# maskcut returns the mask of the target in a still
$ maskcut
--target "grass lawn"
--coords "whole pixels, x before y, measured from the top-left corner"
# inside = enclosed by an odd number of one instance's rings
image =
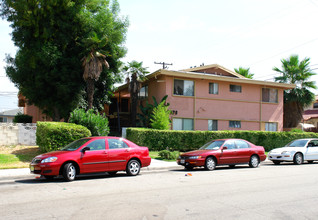
[[[175,160],[171,160],[165,159],[159,156],[159,151],[149,151],[149,156],[153,159],[155,159],[167,161],[177,161]],[[177,152],[178,154],[180,153],[178,152]]]
[[[40,152],[38,146],[24,146],[18,145],[16,146],[0,146],[0,169],[22,168],[28,168],[31,161],[35,156],[40,154]]]

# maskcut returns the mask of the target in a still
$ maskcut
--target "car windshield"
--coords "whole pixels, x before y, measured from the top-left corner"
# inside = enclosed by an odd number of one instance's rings
[[[62,151],[74,151],[76,150],[84,144],[90,140],[91,139],[81,139],[77,140],[71,143],[64,147],[65,148],[59,149]]]
[[[201,150],[217,150],[222,146],[225,141],[223,140],[219,140],[217,141],[212,141],[205,144],[199,149]]]
[[[286,147],[305,147],[308,141],[309,140],[295,140],[286,145]]]

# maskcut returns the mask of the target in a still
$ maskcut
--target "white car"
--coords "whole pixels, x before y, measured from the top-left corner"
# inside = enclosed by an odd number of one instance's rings
[[[318,139],[298,139],[291,142],[284,147],[271,150],[268,154],[268,159],[272,161],[273,163],[277,165],[284,161],[289,162],[293,162],[298,165],[303,163],[304,161],[308,161],[308,163],[313,163],[313,161],[318,160]]]

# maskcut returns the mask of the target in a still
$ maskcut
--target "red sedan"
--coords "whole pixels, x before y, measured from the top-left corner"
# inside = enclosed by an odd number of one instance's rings
[[[62,175],[66,181],[71,181],[75,179],[76,175],[81,174],[88,173],[107,172],[111,175],[115,175],[119,171],[126,171],[127,174],[133,176],[139,174],[141,167],[145,167],[150,165],[151,159],[149,156],[149,151],[147,147],[141,147],[126,139],[114,137],[88,137],[73,142],[60,150],[39,155],[34,158],[31,163],[30,166],[31,173],[43,175],[47,179],[51,179],[58,175]]]
[[[233,168],[237,164],[249,164],[250,167],[254,168],[258,167],[260,162],[266,160],[265,149],[261,146],[257,146],[245,140],[239,139],[218,139],[207,143],[198,150],[188,152],[181,154],[177,160],[178,164],[183,166],[187,169],[190,170],[196,167],[204,167],[208,170],[214,170],[217,165],[228,165]]]

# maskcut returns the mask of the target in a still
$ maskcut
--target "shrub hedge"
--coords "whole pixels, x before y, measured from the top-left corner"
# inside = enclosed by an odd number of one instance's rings
[[[295,139],[304,138],[318,138],[318,133],[306,132],[301,133],[297,132],[278,132],[256,131],[184,131],[162,130],[139,128],[127,128],[126,132],[128,139],[141,146],[147,146],[152,151],[159,151],[167,149],[171,151],[188,151],[197,149],[207,142],[214,139],[233,138],[238,138],[247,140],[256,145],[263,146],[267,152],[274,148],[281,147]]]
[[[91,132],[87,128],[83,126],[70,123],[58,122],[37,122],[36,142],[42,152],[47,152],[57,150],[78,139],[85,137],[91,136]]]

